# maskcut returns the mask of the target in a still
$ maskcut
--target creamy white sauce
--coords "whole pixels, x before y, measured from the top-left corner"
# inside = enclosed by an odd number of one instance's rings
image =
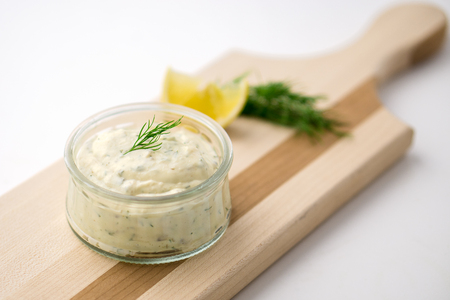
[[[154,204],[150,203],[122,202],[100,196],[72,180],[69,185],[67,205],[73,227],[78,234],[89,243],[103,250],[120,256],[139,257],[157,257],[174,255],[192,251],[207,243],[224,231],[229,221],[231,210],[231,203],[227,176],[215,188],[203,194],[198,194],[187,200]],[[81,146],[76,157],[76,163],[81,172],[91,181],[97,185],[109,190],[128,195],[146,196],[176,193],[194,187],[212,176],[222,160],[206,137],[200,134],[192,132],[180,126],[161,138],[161,149],[156,151],[148,150],[139,150],[122,155],[134,144],[139,130],[116,128],[102,132],[85,141]]]
[[[139,129],[112,129],[94,136],[83,144],[77,156],[77,166],[83,174],[96,184],[109,190],[123,194],[143,196],[166,193],[176,193],[195,186],[207,179],[217,170],[219,162],[218,157],[211,144],[201,138],[201,136],[181,127],[176,129],[172,129],[170,133],[161,137],[161,149],[154,151],[150,149],[133,151],[124,155],[133,145],[139,133]]]

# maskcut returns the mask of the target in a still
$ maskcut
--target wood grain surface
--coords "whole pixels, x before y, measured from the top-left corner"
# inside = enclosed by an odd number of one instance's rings
[[[297,83],[294,88],[311,93],[327,94],[328,99],[322,106],[330,109],[329,113],[344,121],[351,136],[340,139],[329,133],[318,144],[295,134],[292,130],[251,118],[239,118],[227,130],[232,140],[235,153],[235,161],[229,175],[233,210],[230,226],[222,238],[210,249],[190,259],[175,263],[151,266],[120,263],[91,251],[72,234],[65,218],[65,196],[69,179],[63,161],[59,161],[0,198],[0,241],[1,262],[0,297],[8,299],[228,299],[234,295],[406,152],[412,140],[412,130],[389,113],[378,100],[376,89],[377,85],[399,71],[429,56],[438,50],[444,39],[446,28],[446,16],[438,9],[427,5],[413,4],[394,8],[381,15],[363,37],[347,48],[323,57],[307,59],[286,59],[266,58],[244,53],[231,53],[213,63],[199,74],[206,79],[221,78],[228,79],[249,70],[254,72],[250,79],[252,83],[269,80],[287,80]]]

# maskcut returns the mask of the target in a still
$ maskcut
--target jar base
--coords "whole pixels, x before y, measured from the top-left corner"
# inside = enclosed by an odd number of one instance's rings
[[[138,264],[158,264],[169,263],[178,261],[186,259],[196,255],[208,249],[209,248],[222,237],[228,226],[229,222],[226,223],[223,227],[211,240],[197,248],[191,251],[173,255],[167,256],[168,255],[157,257],[139,257],[133,256],[128,254],[123,256],[106,251],[100,248],[95,246],[89,242],[89,239],[94,240],[89,237],[83,238],[77,231],[73,226],[77,226],[71,222],[70,218],[67,218],[69,225],[76,237],[92,250],[104,256],[123,262]]]

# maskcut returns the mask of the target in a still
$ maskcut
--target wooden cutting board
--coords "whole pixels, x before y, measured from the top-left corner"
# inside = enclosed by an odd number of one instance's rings
[[[387,111],[379,101],[376,92],[377,85],[395,73],[429,56],[438,50],[445,37],[446,17],[439,9],[427,5],[415,4],[396,7],[382,14],[362,38],[347,48],[322,57],[307,59],[287,58],[277,59],[236,52],[230,53],[207,67],[200,75],[206,79],[230,79],[247,71],[252,71],[252,84],[273,80],[286,80],[295,84],[295,88],[310,94],[325,94],[329,99],[320,105],[331,109],[330,113],[347,123],[351,136],[341,139],[327,134],[320,143],[312,144],[307,138],[295,135],[293,130],[250,118],[239,118],[227,130],[233,142],[235,157],[230,177],[233,212],[230,226],[221,240],[206,252],[182,262],[152,266],[120,263],[91,251],[74,236],[65,220],[65,196],[69,178],[62,159],[0,198],[0,298],[29,299],[228,299],[234,295],[405,153],[412,140],[412,130]]]

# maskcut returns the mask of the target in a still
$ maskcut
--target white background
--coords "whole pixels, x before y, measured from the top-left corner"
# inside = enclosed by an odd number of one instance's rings
[[[103,1],[23,1],[1,0],[0,9],[0,195],[26,180],[61,157],[66,139],[75,126],[90,115],[111,106],[154,99],[160,94],[163,77],[167,66],[189,73],[194,73],[230,49],[240,49],[269,54],[306,56],[331,51],[346,44],[360,35],[378,13],[398,1],[379,0],[299,1]],[[430,60],[398,76],[380,88],[380,96],[387,107],[396,115],[414,128],[416,133],[414,144],[406,156],[238,294],[237,299],[450,299],[450,118],[450,42],[447,41],[442,51]],[[450,0],[433,1],[450,15]]]

